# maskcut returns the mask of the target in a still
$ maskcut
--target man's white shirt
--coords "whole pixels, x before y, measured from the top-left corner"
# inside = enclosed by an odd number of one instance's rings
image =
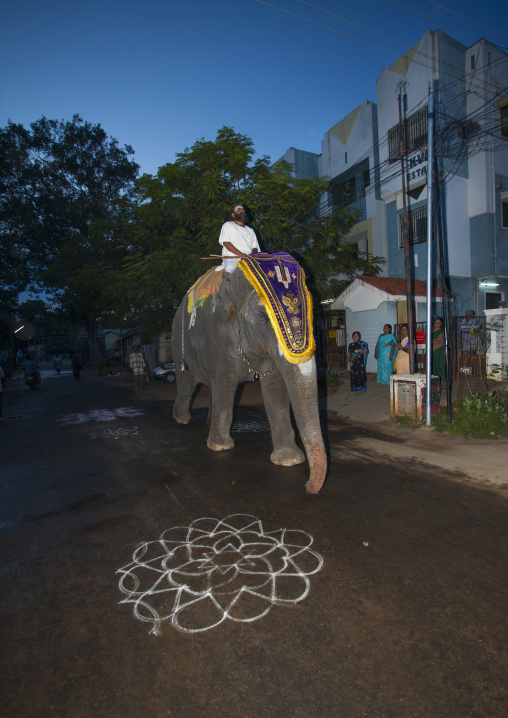
[[[231,256],[231,252],[224,245],[225,242],[229,242],[237,249],[245,254],[249,254],[255,249],[260,251],[259,244],[255,232],[248,226],[241,226],[232,221],[228,221],[223,224],[219,238],[219,242],[222,246],[222,256]],[[223,260],[223,265],[219,268],[226,268],[226,271],[233,271],[239,258],[235,260]]]

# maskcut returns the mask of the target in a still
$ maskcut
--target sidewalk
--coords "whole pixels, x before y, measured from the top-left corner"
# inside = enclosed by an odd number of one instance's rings
[[[350,391],[349,379],[347,382],[321,400],[326,402],[326,410],[334,412],[341,417],[357,423],[363,423],[376,424],[390,419],[390,386],[379,384],[374,381],[367,381],[367,392],[355,393]]]
[[[508,495],[508,439],[504,437],[490,440],[479,440],[461,437],[446,433],[438,433],[431,427],[424,426],[415,430],[400,427],[390,419],[390,386],[377,384],[374,377],[369,377],[367,392],[359,394],[351,393],[348,381],[334,392],[323,398],[328,411],[357,425],[359,430],[353,438],[341,443],[341,450],[364,459],[374,453],[383,455],[388,463],[405,462],[410,473],[412,466],[420,462],[447,470],[451,479],[477,483]],[[362,425],[378,431],[374,434],[362,430]],[[442,394],[442,411],[446,411],[446,400]],[[389,437],[392,442],[387,444]]]

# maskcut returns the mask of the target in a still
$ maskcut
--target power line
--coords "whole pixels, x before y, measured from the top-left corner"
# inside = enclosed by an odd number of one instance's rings
[[[492,34],[496,35],[502,39],[508,42],[508,38],[472,20],[467,17],[462,15],[439,3],[434,0],[428,0],[433,4],[450,13],[455,15],[460,18],[483,29]]]
[[[353,22],[331,12],[318,6],[314,5],[306,0],[297,0],[300,2],[313,8],[330,15],[344,22],[352,25],[373,35],[392,43],[397,45],[407,50],[411,49],[410,48],[398,42],[379,34]]]
[[[402,8],[406,10],[422,17],[449,30],[470,40],[475,40],[469,36],[457,31],[456,30],[425,15],[394,0],[388,0],[389,2]]]
[[[465,136],[461,138],[457,132],[458,142],[448,145],[448,151],[441,150],[438,155],[443,158],[453,159],[453,164],[442,178],[440,182],[446,182],[450,176],[454,175],[455,169],[467,156],[471,156],[481,151],[485,151],[483,140],[491,137],[497,140],[498,148],[506,144],[507,140],[496,133],[499,129],[499,120],[497,116],[492,119],[492,107],[482,115],[477,114],[493,101],[489,100],[471,114],[478,121],[485,121],[481,128],[480,133],[473,135],[469,138]],[[397,177],[400,173],[400,169],[387,160],[383,161],[369,168],[369,186],[361,188],[359,196],[366,196],[378,190],[384,185]],[[441,120],[446,119],[447,123],[440,131],[437,140],[442,139],[450,128],[457,126],[461,126],[469,117],[460,119],[449,118],[439,110],[437,114]],[[321,215],[329,210],[337,207],[336,201],[331,191],[327,189],[327,196],[319,202],[317,210]],[[352,169],[368,157],[372,156],[375,151],[387,142],[384,138],[376,148],[372,147],[363,157],[355,162]],[[475,142],[475,147],[467,149],[467,154],[463,157],[463,151],[470,142]],[[351,179],[355,181],[355,186],[358,181],[358,177],[352,175]],[[379,172],[379,180],[375,176],[375,172]],[[499,92],[508,91],[508,87]],[[342,205],[346,209],[349,203]]]
[[[411,57],[408,53],[401,55],[395,52],[378,46],[356,37],[343,32],[331,27],[289,11],[285,9],[262,0],[256,0],[254,1],[289,15],[331,31],[374,48],[395,56],[400,59],[405,58],[414,63],[431,70],[435,70],[433,66],[415,58],[415,56]],[[315,5],[305,2],[309,6],[336,17],[342,20],[341,16],[334,15],[326,10]],[[447,66],[454,72],[460,72],[460,69],[441,60],[441,64]],[[418,51],[421,56],[430,61],[434,59],[422,52]],[[356,26],[372,34],[377,34],[356,24]],[[401,44],[387,38],[383,38],[395,44]],[[411,51],[411,48],[401,45],[402,47]],[[395,4],[399,4],[392,0],[388,0]],[[475,40],[467,35],[468,39]],[[466,73],[461,79],[466,76],[470,73]],[[298,0],[302,2],[305,0]],[[456,31],[452,29],[454,33]],[[379,35],[377,37],[383,37]]]
[[[271,4],[263,0],[254,0],[254,1],[280,11],[284,13],[297,18],[331,31],[359,42],[367,45],[376,49],[378,49],[398,57],[398,53],[385,49],[363,40],[325,25],[313,20],[309,19],[287,10]]]

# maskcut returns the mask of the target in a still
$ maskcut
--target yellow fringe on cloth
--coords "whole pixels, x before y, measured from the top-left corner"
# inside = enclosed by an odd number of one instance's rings
[[[313,318],[312,297],[305,284],[305,273],[295,259],[288,255],[289,260],[297,267],[297,279],[298,291],[302,304],[301,341],[297,340],[289,323],[287,315],[280,301],[270,289],[269,282],[263,280],[262,272],[256,274],[246,261],[240,260],[237,265],[243,272],[250,284],[254,287],[264,306],[276,335],[278,343],[287,361],[293,364],[305,363],[314,355],[316,347],[313,331]],[[250,255],[250,259],[255,259],[255,255]]]

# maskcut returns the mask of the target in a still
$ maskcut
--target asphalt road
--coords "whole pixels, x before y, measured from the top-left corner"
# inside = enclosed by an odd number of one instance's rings
[[[464,484],[433,466],[386,461],[386,446],[398,439],[373,429],[323,420],[331,460],[328,480],[318,497],[306,496],[307,465],[283,469],[269,463],[271,445],[262,407],[239,406],[233,451],[215,453],[206,449],[206,409],[197,408],[188,427],[173,422],[171,400],[137,399],[129,385],[84,374],[80,383],[65,373],[45,378],[36,392],[13,380],[7,389],[0,429],[1,467],[0,492],[2,716],[100,718],[179,716],[342,718],[365,716],[455,718],[507,715],[508,498],[485,489]],[[377,439],[363,452],[346,451],[347,441],[359,432]]]

